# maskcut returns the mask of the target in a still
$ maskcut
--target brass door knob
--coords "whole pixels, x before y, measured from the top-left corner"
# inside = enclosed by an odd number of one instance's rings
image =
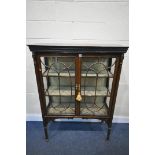
[[[80,102],[81,100],[82,102],[82,98],[80,92],[78,92],[76,99],[76,100]]]

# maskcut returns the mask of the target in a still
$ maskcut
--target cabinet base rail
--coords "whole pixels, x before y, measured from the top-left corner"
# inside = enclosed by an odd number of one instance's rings
[[[52,116],[45,116],[43,119],[44,132],[45,136],[45,140],[47,143],[49,139],[48,138],[48,123],[52,121],[53,122],[55,122],[55,119],[60,119],[58,118],[65,119],[72,119],[77,118],[86,119],[98,119],[102,121],[97,123],[101,123],[105,122],[106,123],[108,128],[107,131],[107,135],[106,140],[109,140],[111,132],[112,124],[112,119],[109,117],[110,118],[106,117],[103,118],[99,117],[98,118],[95,116],[96,117],[90,116],[90,118],[87,117],[89,116],[84,116],[86,117],[82,116],[82,117],[77,116],[73,116],[67,117],[69,116],[63,117],[65,116],[60,117]]]

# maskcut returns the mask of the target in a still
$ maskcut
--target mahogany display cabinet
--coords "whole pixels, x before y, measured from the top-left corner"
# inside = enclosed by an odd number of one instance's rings
[[[58,118],[66,118],[71,119],[75,118],[90,119],[98,119],[106,123],[108,127],[107,134],[107,141],[109,138],[111,129],[115,105],[121,70],[122,65],[125,51],[126,53],[129,47],[113,47],[101,46],[97,47],[93,46],[62,46],[40,45],[28,45],[33,57],[37,84],[43,121],[44,130],[45,134],[45,139],[48,140],[48,136],[47,127],[49,121],[53,121]]]

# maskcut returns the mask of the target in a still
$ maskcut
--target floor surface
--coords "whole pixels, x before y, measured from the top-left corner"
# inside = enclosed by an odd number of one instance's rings
[[[44,136],[44,132],[42,122],[36,122],[32,121],[34,122],[27,122],[26,129],[27,133],[26,134],[27,141],[26,142],[26,151],[27,151],[26,155],[128,155],[129,153],[129,125],[124,123],[118,124],[114,124],[112,125],[112,129],[111,136],[109,141],[106,140],[107,129],[107,125],[103,123],[86,123],[80,122],[82,123],[66,122],[54,122],[49,123],[48,127],[49,141],[47,142],[45,141]]]

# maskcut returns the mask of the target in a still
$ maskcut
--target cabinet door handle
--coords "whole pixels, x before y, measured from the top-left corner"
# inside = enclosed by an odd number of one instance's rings
[[[76,98],[76,100],[80,102],[82,99],[82,97],[80,91],[80,84],[76,84],[76,91],[78,92]]]
[[[77,95],[76,100],[80,102],[81,100],[82,102],[82,98],[80,92],[80,90]]]

